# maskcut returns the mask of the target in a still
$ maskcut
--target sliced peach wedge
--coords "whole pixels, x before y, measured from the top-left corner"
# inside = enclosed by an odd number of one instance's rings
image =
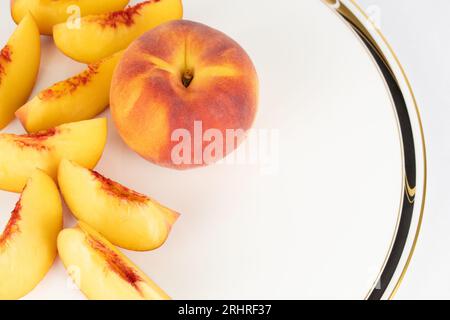
[[[0,189],[13,192],[21,192],[27,181],[37,167],[56,179],[59,162],[64,158],[76,161],[81,164],[89,168],[94,168],[102,154],[106,143],[107,129],[106,119],[96,119],[85,121],[67,124],[46,131],[25,135],[0,134]]]
[[[53,26],[60,23],[68,22],[69,26],[72,23],[76,23],[76,19],[82,16],[93,14],[99,14],[123,9],[128,4],[129,0],[57,0],[11,0],[11,16],[16,23],[20,22],[25,15],[29,12],[35,17],[41,34],[47,35],[51,35]]]
[[[88,63],[94,62],[127,48],[130,43],[147,31],[165,22],[182,18],[183,14],[183,9],[181,0],[148,0],[120,11],[98,15],[91,15],[81,18],[80,24],[80,28],[70,28],[65,22],[54,26],[53,31],[54,40],[57,47],[68,56],[77,61]]]
[[[4,231],[0,236],[0,300],[9,299],[9,300],[21,298],[32,290],[44,277],[52,265],[57,253],[57,237],[62,228],[63,221],[61,200],[56,185],[52,179],[42,171],[36,170],[29,180],[18,202]]]
[[[0,129],[2,129],[13,120],[15,111],[26,102],[34,87],[39,70],[40,64],[40,37],[37,25],[31,15],[26,15],[20,23],[4,48],[0,50]]]
[[[94,171],[85,168],[71,161],[62,160],[58,172],[58,182],[64,198],[68,206],[77,219],[87,223],[98,231],[115,245],[131,250],[140,251],[154,250],[164,244],[171,230],[172,226],[178,218],[179,214],[167,208],[146,196],[131,190],[105,177]]]
[[[80,289],[89,299],[98,300],[167,300],[171,298],[161,289],[127,258],[111,244],[111,243],[85,223],[79,222],[78,226],[74,228],[64,230],[59,234],[57,243],[59,255],[69,274]]]
[[[29,132],[35,132],[49,129],[62,124],[67,123],[91,119],[103,111],[109,104],[109,96],[112,76],[116,66],[122,55],[122,51],[91,65],[84,72],[66,80],[58,83],[42,91],[35,97],[19,109],[16,113],[25,129]]]

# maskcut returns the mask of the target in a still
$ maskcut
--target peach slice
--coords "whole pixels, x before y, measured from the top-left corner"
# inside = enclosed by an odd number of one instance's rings
[[[63,125],[49,130],[26,135],[0,134],[0,189],[15,192],[20,192],[33,172],[35,168],[39,168],[48,174],[54,179],[57,175],[57,170],[61,159],[65,158],[76,161],[86,167],[91,168],[95,167],[101,156],[106,143],[107,129],[106,119],[96,119]]]
[[[0,129],[2,129],[13,120],[15,111],[26,102],[35,84],[39,70],[40,62],[40,37],[37,25],[31,15],[26,15],[20,23],[6,45],[0,52]]]
[[[136,266],[101,235],[83,222],[80,222],[76,228],[66,229],[59,234],[57,244],[59,254],[71,277],[81,290],[89,299],[100,300],[169,300],[169,296],[150,279]]]
[[[28,132],[35,132],[49,129],[62,124],[90,119],[100,113],[108,106],[111,81],[113,72],[123,53],[120,52],[97,63],[90,64],[86,71],[67,80],[60,82],[41,92],[34,98],[18,110],[16,114]]]
[[[100,15],[91,15],[82,18],[80,28],[69,28],[66,23],[59,24],[54,26],[53,33],[56,46],[65,54],[75,60],[88,63],[94,62],[126,48],[131,42],[147,31],[163,23],[168,21],[182,18],[183,12],[181,0],[148,0],[134,6],[128,7],[124,10]]]
[[[29,180],[18,202],[4,231],[0,236],[0,299],[19,299],[31,291],[44,277],[52,265],[57,253],[56,243],[58,234],[61,230],[63,221],[61,201],[58,190],[53,180],[42,171],[36,170]]]
[[[104,177],[98,173],[87,169],[67,160],[62,160],[58,172],[58,180],[61,191],[67,204],[77,219],[88,223],[115,245],[131,250],[140,251],[145,251],[158,248],[166,241],[173,225],[180,215],[146,196],[138,193]]]
[[[20,22],[25,15],[30,11],[35,18],[41,34],[51,35],[53,26],[57,24],[66,22],[71,23],[76,23],[76,19],[82,16],[94,14],[99,14],[123,9],[128,4],[129,0],[57,0],[11,0],[11,16],[16,23]]]

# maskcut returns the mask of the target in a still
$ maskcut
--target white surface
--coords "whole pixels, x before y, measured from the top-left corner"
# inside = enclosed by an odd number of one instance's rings
[[[358,0],[370,12],[379,12],[381,28],[399,57],[412,83],[421,110],[427,138],[428,158],[429,165],[427,201],[422,232],[413,261],[397,296],[398,299],[448,299],[450,295],[450,252],[449,248],[450,238],[450,200],[448,188],[450,177],[450,128],[449,124],[450,110],[450,62],[448,58],[450,54],[449,36],[450,24],[448,17],[450,2],[446,0],[423,1],[417,0]]]
[[[364,298],[382,265],[393,234],[397,218],[401,188],[401,165],[399,141],[393,110],[383,82],[371,58],[352,32],[318,0],[284,1],[275,5],[269,0],[237,1],[185,0],[185,18],[205,23],[224,31],[241,43],[255,61],[261,79],[261,104],[256,128],[279,130],[279,172],[274,175],[263,175],[257,166],[232,166],[218,165],[194,171],[178,172],[151,165],[129,151],[111,125],[107,150],[97,169],[106,175],[153,197],[183,213],[167,244],[156,252],[126,254],[175,298]],[[82,69],[81,65],[75,64],[57,52],[49,39],[44,39],[43,68],[37,89],[41,89]],[[81,294],[69,285],[61,263],[57,261],[55,267],[29,298],[82,298]],[[4,42],[14,27],[7,10],[8,4],[2,1],[0,10],[2,25],[0,43]],[[0,193],[0,211],[9,212],[18,196]],[[20,126],[15,122],[5,132],[21,132]],[[74,222],[67,216],[66,226]],[[1,222],[6,222],[7,216],[1,215]]]

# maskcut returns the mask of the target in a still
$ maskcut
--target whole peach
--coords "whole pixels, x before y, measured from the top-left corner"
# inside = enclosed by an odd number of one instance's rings
[[[258,78],[254,65],[246,52],[233,40],[225,34],[200,23],[181,20],[166,23],[146,33],[130,46],[117,66],[112,82],[110,102],[113,118],[120,135],[129,147],[148,160],[159,165],[179,169],[186,169],[207,165],[219,160],[235,149],[252,125],[257,112],[258,98]],[[231,137],[233,141],[225,141]]]

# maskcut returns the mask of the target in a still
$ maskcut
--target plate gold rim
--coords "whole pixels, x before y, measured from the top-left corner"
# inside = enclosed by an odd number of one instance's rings
[[[407,254],[407,258],[403,266],[398,265],[396,270],[402,270],[392,290],[388,296],[388,300],[393,300],[398,292],[408,271],[412,261],[418,242],[423,223],[427,192],[427,171],[428,167],[427,160],[427,152],[425,132],[419,106],[410,81],[402,64],[389,42],[380,29],[372,20],[356,0],[346,0],[353,5],[355,9],[364,17],[365,21],[353,21],[365,34],[369,39],[371,43],[379,52],[388,67],[391,66],[384,53],[380,48],[378,44],[372,37],[370,31],[364,26],[370,25],[380,38],[393,58],[395,63],[398,67],[408,89],[414,108],[420,134],[420,141],[422,149],[423,171],[423,189],[419,215],[415,232],[410,250]],[[332,6],[335,12],[346,18],[356,19],[351,17],[347,13],[353,13],[350,8],[338,0],[322,0],[327,4]],[[410,189],[408,179],[405,174],[405,179],[407,187],[408,193]],[[377,282],[383,272],[384,266],[377,278]],[[367,299],[373,291],[373,287],[366,298]],[[388,252],[388,257],[391,253],[391,246]],[[396,79],[397,75],[393,74]]]

